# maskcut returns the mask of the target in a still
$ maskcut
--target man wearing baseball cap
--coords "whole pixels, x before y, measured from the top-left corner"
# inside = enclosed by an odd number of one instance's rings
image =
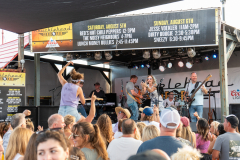
[[[147,106],[143,108],[139,108],[139,110],[141,113],[141,121],[147,125],[152,125],[156,126],[160,131],[159,124],[159,123],[155,121],[154,120],[153,113],[154,113],[152,108],[148,106]]]
[[[219,136],[218,136],[215,142],[213,149],[212,158],[213,160],[218,159],[223,160],[238,159],[240,158],[239,154],[240,142],[240,134],[236,132],[236,128],[238,127],[239,121],[237,117],[235,115],[231,114],[232,115],[224,116],[225,118],[223,125],[224,125],[224,130],[227,132],[223,134]]]
[[[139,153],[143,152],[147,150],[158,149],[160,149],[167,153],[169,157],[178,151],[178,148],[182,148],[184,145],[183,143],[176,139],[176,131],[179,126],[180,122],[180,116],[178,112],[178,111],[171,107],[167,107],[161,111],[160,120],[160,129],[161,133],[160,136],[153,139],[147,141],[142,144],[139,148],[137,153]]]

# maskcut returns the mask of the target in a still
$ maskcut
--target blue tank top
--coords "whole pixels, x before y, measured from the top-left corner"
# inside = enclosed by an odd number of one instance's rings
[[[62,87],[61,96],[60,106],[70,106],[76,108],[77,108],[80,98],[78,97],[76,97],[78,88],[79,88],[79,86],[71,83],[67,83]]]

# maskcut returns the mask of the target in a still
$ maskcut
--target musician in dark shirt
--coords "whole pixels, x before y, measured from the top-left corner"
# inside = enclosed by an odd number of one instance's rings
[[[91,97],[93,92],[94,92],[95,96],[98,98],[105,98],[105,92],[104,91],[100,89],[100,84],[101,83],[97,82],[93,85],[95,86],[95,90],[94,90],[90,93],[89,97]]]

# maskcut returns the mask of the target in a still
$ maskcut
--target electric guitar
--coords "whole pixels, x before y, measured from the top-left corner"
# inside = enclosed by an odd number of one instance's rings
[[[135,100],[138,104],[142,104],[142,100],[138,97],[135,96],[135,98],[134,96]],[[139,87],[135,87],[137,86],[134,87],[138,90],[138,94],[137,92],[138,95],[142,95],[141,90],[140,91]]]
[[[197,89],[193,89],[189,98],[187,95],[188,99],[187,102],[185,102],[187,106],[187,109],[190,108],[190,107],[192,103],[195,99],[195,97],[194,99],[195,95],[200,88],[201,90],[201,88],[212,76],[210,73],[207,77],[201,84]]]

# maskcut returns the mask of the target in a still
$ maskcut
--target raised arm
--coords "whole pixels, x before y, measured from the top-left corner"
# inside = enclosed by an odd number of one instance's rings
[[[60,82],[62,85],[63,87],[67,82],[62,75],[65,70],[67,67],[68,66],[71,64],[73,65],[73,62],[69,61],[71,62],[69,62],[59,71],[57,75],[58,75],[58,78]]]

